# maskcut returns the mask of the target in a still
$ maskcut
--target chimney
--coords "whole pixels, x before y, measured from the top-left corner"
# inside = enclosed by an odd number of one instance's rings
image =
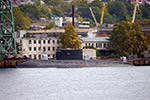
[[[74,6],[72,4],[72,24],[74,27],[74,16],[75,18]]]

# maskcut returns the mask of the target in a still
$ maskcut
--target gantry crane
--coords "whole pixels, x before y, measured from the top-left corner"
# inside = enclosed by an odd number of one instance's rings
[[[133,14],[131,23],[134,23],[135,22],[135,18],[137,9],[140,11],[138,0],[136,0],[133,12]]]
[[[101,13],[100,24],[99,24],[96,19],[94,14],[91,8],[89,8],[93,18],[95,22],[97,28],[101,23],[102,25],[103,24],[103,20],[105,8],[105,4],[106,3],[102,2],[102,9]]]
[[[12,1],[10,0],[0,0],[0,60],[4,59],[6,56],[13,55],[15,56],[16,54],[16,49],[15,34],[14,25],[13,16],[13,12]]]

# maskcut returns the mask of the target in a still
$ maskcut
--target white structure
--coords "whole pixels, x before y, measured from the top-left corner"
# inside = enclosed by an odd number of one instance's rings
[[[64,18],[60,17],[55,20],[55,24],[59,27],[62,27],[63,25],[63,19]]]
[[[41,59],[42,55],[43,55],[47,54],[49,58],[55,58],[56,54],[56,49],[58,49],[62,46],[61,45],[59,42],[57,34],[53,33],[42,33],[38,32],[36,33],[27,33],[25,37],[22,40],[22,51],[23,55],[27,55],[26,56],[31,58],[34,59]]]
[[[88,46],[92,46],[100,50],[101,49],[107,49],[108,46],[110,42],[109,40],[106,40],[110,37],[101,37],[89,38],[85,37],[87,38],[80,38],[82,42],[82,47]]]
[[[78,21],[78,28],[90,28],[90,22],[88,21]]]
[[[96,59],[96,50],[94,49],[83,49],[83,59],[88,60],[92,59]]]

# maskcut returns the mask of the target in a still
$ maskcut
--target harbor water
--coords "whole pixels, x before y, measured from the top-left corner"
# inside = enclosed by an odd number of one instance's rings
[[[24,68],[0,69],[0,100],[150,100],[150,66],[142,66],[134,67],[136,66],[128,67],[123,67],[119,66],[121,67],[101,67],[79,68]]]

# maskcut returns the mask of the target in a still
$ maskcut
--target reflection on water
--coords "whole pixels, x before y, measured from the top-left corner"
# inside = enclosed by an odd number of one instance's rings
[[[150,66],[145,66],[147,67],[110,67],[88,68],[64,68],[66,69],[60,68],[46,68],[20,69],[0,69],[0,100],[149,100],[150,96]]]

